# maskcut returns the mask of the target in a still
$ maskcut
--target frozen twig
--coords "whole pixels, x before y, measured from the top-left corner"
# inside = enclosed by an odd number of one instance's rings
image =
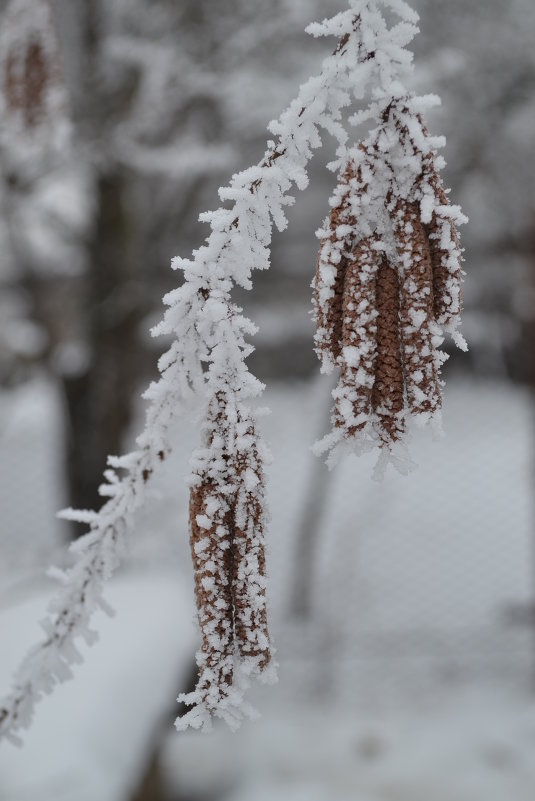
[[[230,294],[235,284],[250,290],[252,269],[268,269],[273,222],[280,231],[287,227],[284,209],[294,201],[288,194],[293,185],[303,190],[308,182],[306,167],[315,149],[320,146],[322,129],[337,137],[343,159],[348,136],[342,123],[342,110],[361,95],[369,74],[368,63],[373,57],[373,42],[366,41],[358,24],[358,11],[367,3],[351,0],[349,10],[310,30],[315,35],[336,35],[341,40],[335,52],[325,60],[321,73],[304,84],[295,100],[270,128],[275,137],[260,164],[234,176],[230,185],[220,191],[221,199],[233,205],[201,216],[213,229],[205,244],[189,260],[174,259],[173,268],[183,270],[185,283],[164,298],[168,311],[153,333],[173,336],[172,346],[159,360],[161,376],[144,394],[150,403],[145,429],[137,441],[137,452],[111,461],[101,493],[109,499],[98,513],[67,512],[68,519],[89,522],[90,531],[71,546],[75,564],[67,571],[53,571],[63,585],[44,624],[46,638],[30,652],[15,676],[12,693],[0,705],[0,735],[12,738],[31,721],[36,701],[71,674],[71,666],[80,659],[74,643],[81,636],[92,642],[96,636],[87,628],[91,615],[100,604],[102,585],[116,568],[134,512],[143,502],[146,484],[170,450],[167,434],[171,420],[200,404],[207,414],[224,397],[218,424],[227,426],[227,417],[233,409],[233,437],[239,437],[239,420],[257,443],[257,477],[261,474],[264,448],[256,432],[255,415],[247,403],[261,393],[264,387],[249,372],[244,361],[251,350],[244,337],[254,333],[254,326],[231,301]],[[246,706],[241,703],[244,688],[255,674],[271,681],[274,672],[265,659],[256,659],[243,643],[233,656],[239,663],[238,678],[229,692],[221,694],[221,704],[205,701],[213,696],[205,692],[187,718],[194,725],[208,722],[215,713],[232,722],[238,722]],[[259,501],[252,479],[245,496],[240,488],[235,497],[242,519],[242,559],[253,553],[249,567],[239,569],[236,580],[243,610],[236,626],[246,637],[248,617],[242,604],[257,603],[258,621],[264,621],[264,580],[254,565],[261,552],[250,540],[248,517]],[[213,454],[213,441],[194,455],[194,476],[197,464],[209,465]],[[231,453],[239,465],[242,443]],[[262,649],[270,649],[269,642],[259,639]],[[243,584],[244,569],[249,571],[249,580]],[[246,468],[242,475],[252,477]]]

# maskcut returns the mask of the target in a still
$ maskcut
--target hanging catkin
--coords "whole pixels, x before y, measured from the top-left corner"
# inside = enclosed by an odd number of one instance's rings
[[[432,413],[441,408],[441,397],[431,328],[433,320],[433,278],[428,238],[420,219],[419,207],[416,203],[398,202],[392,212],[391,216],[398,257],[400,285],[400,325],[407,406],[412,414]]]
[[[11,112],[21,115],[27,128],[34,128],[45,114],[46,90],[55,77],[56,67],[52,64],[41,41],[37,38],[30,38],[22,48],[13,46],[6,59],[4,78],[4,91],[6,99],[6,105]]]
[[[199,461],[190,491],[190,541],[194,572],[194,582],[198,619],[201,632],[201,647],[197,654],[199,676],[195,692],[180,698],[193,707],[189,720],[194,725],[203,721],[200,710],[225,717],[232,725],[236,701],[235,676],[237,663],[242,674],[264,674],[273,656],[267,623],[264,535],[264,484],[263,461],[253,418],[222,393],[216,393],[208,412],[205,434],[205,448],[199,452]]]
[[[369,415],[376,363],[376,316],[376,287],[378,266],[381,257],[374,248],[374,240],[370,238],[357,242],[346,262],[342,309],[342,335],[340,352],[341,374],[338,386],[334,393],[335,405],[333,416],[334,426],[345,429],[345,436],[352,437],[366,425]]]
[[[434,313],[437,323],[447,329],[461,313],[461,251],[458,233],[453,223],[447,215],[449,204],[448,198],[438,175],[434,171],[430,182],[433,188],[438,211],[433,212],[431,220],[425,227],[429,243],[433,275]]]
[[[263,500],[264,494],[262,466],[256,445],[253,445],[248,453],[241,455],[237,470],[241,479],[239,488],[234,504],[232,554],[232,589],[234,608],[234,619],[236,643],[241,659],[258,659],[258,669],[263,672],[271,660],[271,649],[267,618],[266,599],[266,574],[264,536],[265,517]],[[254,443],[254,433],[251,428],[247,434]]]
[[[199,675],[197,689],[206,707],[214,710],[233,681],[233,656],[234,650],[231,572],[232,568],[232,514],[227,500],[213,483],[206,479],[203,484],[201,478],[201,483],[190,490],[190,541],[194,575],[195,594],[202,640],[198,657]]]
[[[381,125],[351,152],[351,159],[340,171],[327,225],[323,228],[314,282],[314,305],[316,325],[316,350],[326,372],[339,367],[339,381],[333,393],[332,433],[316,446],[319,453],[330,449],[329,463],[333,464],[341,449],[353,448],[357,453],[378,446],[389,461],[405,471],[411,463],[396,446],[403,441],[408,417],[438,424],[442,401],[439,374],[445,355],[439,350],[443,328],[452,332],[458,345],[465,344],[456,332],[461,308],[461,251],[455,221],[463,221],[459,211],[450,206],[436,167],[434,142],[408,99],[390,102],[381,115]]]
[[[404,403],[404,389],[399,322],[399,282],[396,268],[391,266],[383,256],[377,276],[376,304],[377,308],[377,365],[372,394],[372,407],[376,417],[375,427],[382,444],[387,446],[400,438],[404,431],[403,407]]]
[[[335,198],[336,205],[332,207],[328,220],[328,232],[323,240],[318,254],[314,284],[314,301],[316,316],[316,327],[315,340],[316,352],[322,363],[324,370],[328,372],[340,357],[342,342],[344,283],[351,242],[351,220],[348,214],[349,182],[355,177],[351,165],[348,164],[338,183]]]
[[[52,133],[60,137],[66,124],[67,100],[58,38],[55,30],[52,5],[49,0],[8,0],[0,28],[0,107],[4,125],[11,135],[26,138],[43,138],[46,144]]]

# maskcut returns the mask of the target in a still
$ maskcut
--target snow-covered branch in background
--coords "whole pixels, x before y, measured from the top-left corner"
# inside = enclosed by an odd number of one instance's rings
[[[2,160],[26,169],[36,161],[40,164],[45,152],[56,153],[68,144],[71,130],[68,114],[67,94],[63,77],[59,45],[55,31],[50,3],[46,0],[11,0],[5,9],[0,27],[0,152]]]
[[[267,451],[260,437],[254,404],[264,387],[249,371],[245,361],[252,349],[247,339],[256,329],[230,298],[234,286],[252,289],[252,270],[269,268],[273,223],[281,232],[286,226],[285,208],[293,202],[289,190],[308,186],[307,166],[324,130],[336,138],[339,148],[333,168],[343,170],[353,162],[355,173],[346,182],[348,220],[328,234],[333,249],[360,224],[367,240],[360,245],[365,262],[371,266],[378,250],[367,229],[370,217],[352,221],[370,203],[384,215],[387,160],[378,155],[390,152],[397,157],[395,178],[406,193],[419,162],[407,149],[412,138],[419,137],[410,113],[415,105],[395,76],[410,63],[410,54],[403,48],[415,32],[416,16],[402,0],[350,0],[348,10],[308,29],[314,35],[334,35],[340,40],[335,52],[325,60],[321,73],[304,84],[293,103],[269,129],[277,141],[271,141],[261,163],[234,176],[229,186],[219,191],[225,206],[200,217],[212,227],[205,244],[188,259],[175,259],[172,266],[183,271],[184,283],[164,299],[169,308],[154,334],[172,335],[174,343],[160,361],[161,378],[144,395],[150,402],[145,430],[138,440],[138,451],[111,461],[101,493],[109,498],[99,513],[68,511],[64,516],[89,524],[91,531],[72,546],[75,563],[68,571],[53,571],[64,587],[44,624],[46,639],[31,652],[16,677],[12,694],[0,706],[0,734],[11,736],[30,721],[36,700],[70,675],[70,666],[80,658],[74,644],[78,637],[95,638],[88,626],[91,614],[101,602],[102,585],[116,567],[134,513],[143,501],[147,483],[169,452],[168,429],[173,417],[196,410],[202,421],[203,441],[192,462],[190,517],[195,586],[202,643],[197,657],[200,673],[196,691],[181,699],[193,707],[176,725],[209,729],[215,716],[235,727],[253,711],[243,700],[251,679],[274,680],[273,650],[267,626],[264,536],[266,513],[264,498],[264,467]],[[410,127],[398,146],[388,140],[391,124],[360,150],[350,150],[342,112],[356,99],[360,101],[378,78],[367,113],[352,120],[358,125],[383,113],[386,93],[400,101],[388,111]],[[421,180],[422,210],[433,229],[430,241],[440,232],[440,248],[448,250],[446,212],[428,196],[432,178]],[[327,291],[320,288],[321,304],[327,302],[334,279],[326,266],[320,270]],[[402,21],[388,29],[379,8],[391,9]],[[386,202],[395,222],[399,215],[395,194]],[[383,249],[392,258],[394,244],[385,238]],[[366,336],[372,336],[377,326],[373,313]],[[437,142],[425,139],[425,153],[431,153]],[[453,296],[453,284],[445,278],[446,292]],[[345,415],[348,403],[339,403],[340,414]],[[361,183],[374,176],[365,193]],[[398,241],[409,232],[405,222]],[[404,252],[395,257],[405,263]]]

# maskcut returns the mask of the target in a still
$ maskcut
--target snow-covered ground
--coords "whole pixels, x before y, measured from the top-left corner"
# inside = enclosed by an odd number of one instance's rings
[[[184,798],[206,798],[223,797],[229,801],[394,801],[532,801],[535,784],[535,703],[509,693],[482,691],[472,685],[468,690],[444,694],[431,709],[396,708],[383,715],[353,715],[339,706],[319,707],[312,698],[308,707],[267,703],[264,719],[248,726],[232,739],[223,729],[211,738],[195,734],[179,739],[169,737],[164,754],[164,766]],[[224,787],[225,796],[218,795]]]
[[[527,392],[498,383],[467,383],[449,381],[445,402],[446,439],[434,443],[418,433],[412,452],[420,468],[407,479],[390,472],[381,485],[370,480],[373,456],[349,460],[331,474],[319,469],[308,448],[326,427],[328,388],[324,382],[271,388],[264,399],[273,412],[263,423],[275,457],[270,479],[271,524],[269,565],[273,628],[281,668],[278,686],[258,693],[255,700],[264,717],[233,737],[221,730],[210,737],[169,733],[161,761],[176,798],[226,797],[230,801],[347,801],[532,801],[535,785],[535,630],[511,622],[511,613],[532,599],[531,406]],[[140,515],[131,557],[109,590],[108,599],[119,612],[115,620],[98,620],[101,639],[71,682],[41,704],[23,751],[0,747],[0,800],[122,801],[135,781],[159,718],[170,711],[190,665],[194,646],[192,585],[187,546],[185,472],[196,434],[189,425],[177,424],[175,452],[155,486],[154,496]],[[35,578],[36,563],[59,546],[53,508],[63,502],[55,446],[59,436],[57,399],[41,385],[2,402],[2,526],[0,544],[7,557],[0,581],[1,686],[6,689],[12,668],[38,634],[36,624],[51,587]],[[316,537],[312,561],[310,616],[303,620],[292,615],[298,537]],[[326,493],[313,526],[303,532],[303,510],[319,494]]]
[[[81,647],[86,661],[76,669],[75,680],[61,686],[40,704],[32,728],[25,736],[22,750],[5,743],[0,750],[0,798],[4,801],[115,801],[128,798],[147,767],[153,737],[157,735],[181,684],[188,680],[192,653],[195,646],[192,600],[172,574],[162,570],[158,574],[145,575],[132,572],[119,577],[111,583],[107,596],[117,615],[111,620],[100,613],[95,623],[100,635],[99,643],[90,650]],[[0,640],[2,647],[0,678],[3,689],[7,689],[10,676],[18,661],[32,643],[42,636],[37,622],[44,617],[45,603],[51,588],[33,587],[28,599],[0,612]]]

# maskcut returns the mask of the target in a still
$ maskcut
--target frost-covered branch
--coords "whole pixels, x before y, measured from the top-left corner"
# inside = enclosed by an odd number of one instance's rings
[[[341,41],[334,54],[325,60],[321,74],[305,83],[297,97],[270,130],[278,142],[270,142],[262,163],[236,175],[220,195],[233,206],[201,216],[213,229],[205,244],[188,260],[176,259],[172,265],[183,270],[185,283],[164,298],[169,309],[153,333],[173,335],[173,344],[160,360],[161,377],[144,395],[150,402],[145,430],[138,440],[138,451],[111,461],[101,493],[109,499],[98,513],[68,511],[65,516],[89,524],[91,531],[71,546],[75,562],[68,571],[52,571],[64,586],[44,624],[46,639],[31,651],[15,677],[12,693],[0,706],[0,735],[12,737],[30,722],[36,701],[70,675],[70,666],[80,659],[74,643],[78,637],[94,640],[87,623],[101,600],[102,585],[117,566],[134,511],[142,504],[146,484],[170,450],[167,433],[171,419],[199,404],[205,409],[205,446],[195,454],[192,493],[202,513],[193,514],[192,543],[199,561],[197,577],[201,587],[199,609],[204,645],[199,656],[201,680],[186,722],[196,726],[208,725],[213,714],[236,724],[247,709],[241,702],[243,689],[251,676],[270,678],[268,666],[271,649],[265,623],[265,584],[263,562],[263,447],[256,430],[255,415],[247,403],[262,392],[263,387],[249,372],[244,361],[251,349],[245,339],[255,328],[231,301],[231,291],[236,284],[250,290],[252,269],[268,269],[273,222],[280,231],[286,227],[285,207],[294,201],[288,194],[293,185],[304,190],[308,181],[306,167],[315,149],[321,145],[321,130],[334,134],[340,145],[340,160],[346,159],[347,134],[342,121],[342,109],[363,96],[378,45],[374,33],[359,24],[360,14],[375,3],[351,0],[349,10],[309,30],[315,35],[337,35]],[[215,632],[204,596],[218,579],[224,588],[232,581],[234,643],[231,649],[221,631]],[[197,527],[214,532],[221,541],[216,543],[218,559],[208,565],[200,556]],[[224,516],[231,513],[234,518],[231,534],[235,560],[231,578],[218,556],[229,536]],[[233,683],[220,665],[231,654],[238,667]],[[405,17],[409,13],[403,3],[389,0],[388,5]],[[206,495],[206,488],[213,477],[215,489]]]
[[[437,422],[441,403],[439,375],[442,328],[451,331],[459,345],[461,252],[455,226],[464,220],[458,208],[449,204],[438,173],[444,163],[436,153],[443,139],[428,135],[421,114],[435,99],[412,96],[406,86],[413,55],[405,48],[416,32],[417,16],[403,0],[350,0],[348,10],[308,29],[315,36],[338,36],[339,46],[270,129],[274,137],[260,163],[234,176],[229,186],[219,190],[224,206],[200,217],[212,227],[205,244],[188,259],[175,258],[172,266],[183,271],[184,283],[163,298],[169,309],[152,333],[170,335],[174,341],[159,363],[161,378],[144,393],[149,405],[145,430],[137,440],[138,450],[128,456],[110,459],[101,493],[109,499],[99,512],[68,510],[63,516],[88,524],[91,531],[72,546],[74,565],[67,571],[51,571],[64,586],[43,625],[46,639],[30,652],[15,678],[12,694],[0,706],[0,735],[11,737],[30,721],[37,700],[70,674],[70,667],[81,658],[75,646],[77,637],[96,638],[89,626],[91,614],[102,601],[102,585],[117,566],[135,510],[143,503],[146,485],[170,450],[168,431],[172,418],[195,410],[201,421],[203,443],[193,455],[190,502],[191,545],[201,640],[198,685],[193,693],[179,698],[193,707],[176,725],[209,729],[214,716],[235,727],[253,711],[243,700],[251,679],[274,680],[275,669],[267,619],[264,537],[265,525],[264,466],[267,455],[252,404],[264,387],[249,371],[245,361],[252,349],[247,339],[256,329],[232,301],[233,287],[252,288],[252,270],[269,268],[272,227],[286,228],[285,208],[293,202],[289,190],[308,186],[307,166],[325,131],[336,137],[339,146],[333,167],[341,175],[331,203],[332,213],[323,231],[315,285],[316,345],[325,371],[340,368],[340,380],[334,393],[333,430],[320,447],[334,458],[344,451],[380,446],[383,466],[390,461],[403,470],[408,466],[402,446],[407,418]],[[366,97],[368,104],[349,121],[373,129],[359,145],[350,148],[342,110]],[[389,29],[382,12],[386,7],[401,19]]]

